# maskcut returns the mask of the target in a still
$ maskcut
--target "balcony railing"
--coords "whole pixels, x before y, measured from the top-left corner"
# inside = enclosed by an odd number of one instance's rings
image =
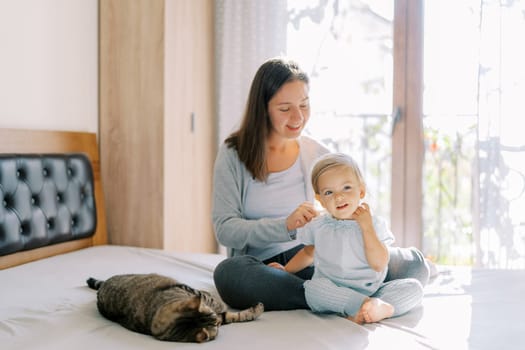
[[[502,145],[498,138],[478,142],[478,131],[475,116],[459,116],[465,120],[471,120],[446,129],[432,126],[427,122],[424,128],[425,154],[423,169],[424,204],[422,211],[424,220],[423,235],[423,251],[431,258],[439,263],[483,266],[497,268],[525,268],[525,220],[522,213],[525,213],[525,146],[513,147]],[[324,142],[334,150],[348,153],[355,157],[362,169],[367,182],[368,198],[377,213],[388,220],[390,216],[391,115],[369,114],[354,115],[327,113],[313,117],[308,131]]]

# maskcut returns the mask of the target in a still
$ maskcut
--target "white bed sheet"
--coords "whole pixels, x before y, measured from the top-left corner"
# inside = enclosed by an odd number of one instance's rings
[[[102,317],[96,307],[96,292],[86,287],[85,280],[89,277],[104,279],[116,274],[154,272],[171,276],[194,287],[216,293],[212,278],[213,267],[225,257],[220,255],[173,253],[152,249],[116,246],[99,246],[61,255],[0,271],[0,348],[5,350],[18,349],[97,349],[243,349],[317,349],[525,349],[525,304],[522,299],[525,294],[525,271],[472,270],[467,268],[442,269],[438,277],[426,287],[423,305],[406,315],[376,324],[360,326],[335,315],[317,315],[305,310],[266,312],[256,321],[222,326],[216,340],[203,344],[162,342],[148,336],[132,332]]]

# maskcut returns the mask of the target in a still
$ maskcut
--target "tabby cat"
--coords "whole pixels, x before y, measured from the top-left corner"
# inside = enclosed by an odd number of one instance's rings
[[[89,278],[86,282],[90,288],[97,290],[97,306],[100,313],[108,319],[116,322],[130,330],[141,333],[151,335],[160,340],[186,342],[205,342],[215,339],[220,325],[235,322],[252,321],[265,311],[262,302],[250,308],[236,312],[227,311],[227,306],[219,299],[207,292],[194,289],[169,277],[153,274],[128,274],[113,276],[105,281]]]

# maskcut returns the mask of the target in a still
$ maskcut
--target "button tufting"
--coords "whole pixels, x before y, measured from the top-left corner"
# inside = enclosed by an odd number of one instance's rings
[[[12,253],[22,249],[30,249],[37,248],[52,242],[65,241],[82,237],[88,237],[94,233],[96,221],[96,214],[93,190],[93,176],[88,159],[83,156],[75,155],[54,155],[50,156],[44,155],[17,155],[12,157],[0,157],[0,169],[5,169],[4,164],[8,164],[9,174],[7,181],[4,172],[0,178],[0,219],[5,221],[0,223],[0,255]],[[82,216],[75,214],[67,215],[74,212],[82,210]],[[14,193],[12,188],[14,185],[19,186]],[[9,218],[8,222],[4,220],[5,216]],[[11,240],[2,239],[2,235]]]
[[[20,233],[24,235],[29,235],[30,231],[30,228],[29,223],[25,222],[21,225],[20,229]]]

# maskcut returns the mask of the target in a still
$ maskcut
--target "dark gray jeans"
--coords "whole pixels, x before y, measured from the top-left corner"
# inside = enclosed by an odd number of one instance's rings
[[[237,309],[243,309],[254,305],[258,302],[263,302],[266,311],[277,310],[308,309],[303,284],[305,280],[311,279],[314,269],[310,267],[294,274],[266,266],[270,262],[278,262],[284,265],[303,247],[300,245],[262,262],[255,257],[247,255],[231,257],[224,260],[217,266],[214,272],[214,281],[221,298],[230,306]],[[423,287],[428,282],[429,274],[429,269],[421,252],[414,248],[389,247],[390,254],[389,269],[385,282],[403,278],[414,278],[420,281]]]

